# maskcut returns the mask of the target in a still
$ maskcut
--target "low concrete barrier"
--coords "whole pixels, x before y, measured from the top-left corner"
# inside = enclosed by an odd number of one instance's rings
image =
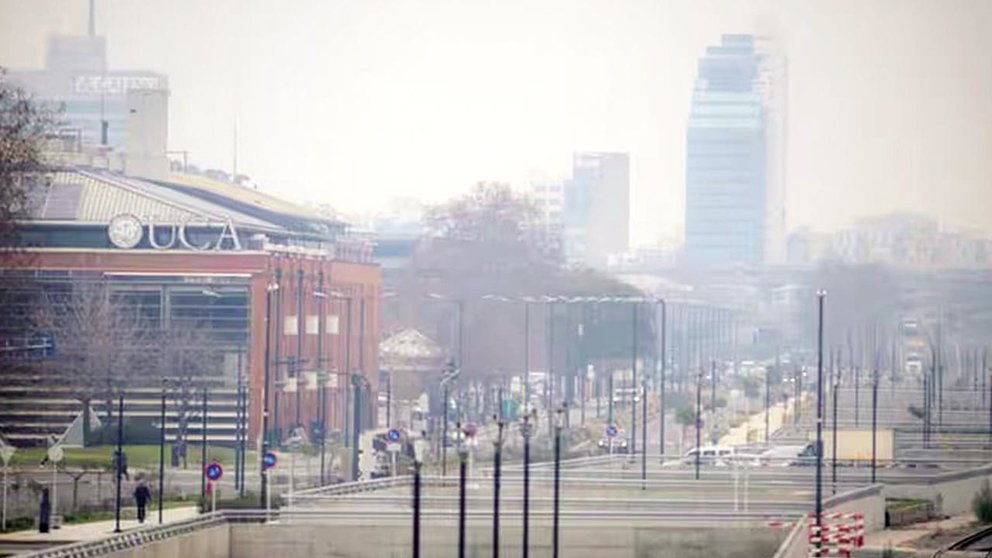
[[[890,498],[930,500],[936,504],[935,513],[946,515],[957,515],[970,511],[972,499],[981,487],[984,481],[992,481],[992,464],[977,468],[961,471],[956,471],[933,476],[915,483],[905,483],[886,485],[885,490],[885,496]]]

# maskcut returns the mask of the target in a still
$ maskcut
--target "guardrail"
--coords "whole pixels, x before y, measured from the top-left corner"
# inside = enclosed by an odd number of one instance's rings
[[[162,525],[145,527],[113,535],[100,539],[59,546],[24,555],[31,558],[71,558],[99,556],[114,552],[120,552],[173,537],[191,533],[215,526],[226,524],[228,512],[215,512],[205,514],[192,518]]]
[[[240,523],[286,523],[321,520],[372,521],[394,520],[409,521],[411,510],[378,510],[374,512],[296,509],[292,510],[225,510],[159,526],[151,526],[99,539],[51,548],[24,555],[24,558],[88,558],[132,550],[137,547],[219,526]],[[642,510],[625,511],[607,510],[561,510],[561,519],[586,520],[596,522],[629,521],[633,519],[650,520],[667,520],[712,526],[717,523],[755,524],[770,521],[796,520],[801,514],[758,512],[711,512],[681,511],[673,512]],[[455,519],[459,515],[457,510],[424,509],[421,514],[424,519]],[[551,521],[553,511],[537,509],[528,513],[534,521]],[[471,510],[466,513],[469,518],[491,518],[491,511]],[[521,515],[522,511],[506,510],[502,515],[509,517]]]

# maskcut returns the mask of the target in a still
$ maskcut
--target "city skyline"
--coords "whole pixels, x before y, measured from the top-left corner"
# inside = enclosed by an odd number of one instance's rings
[[[713,2],[673,4],[666,10],[634,2],[608,7],[582,2],[541,10],[513,3],[471,11],[441,1],[414,8],[385,9],[374,3],[348,7],[299,4],[292,13],[261,2],[251,10],[236,11],[233,4],[181,4],[163,14],[152,3],[97,2],[96,31],[106,36],[110,68],[148,68],[170,78],[170,149],[188,150],[201,166],[231,169],[235,120],[240,128],[239,167],[269,192],[293,199],[328,203],[346,213],[365,213],[400,195],[435,203],[462,193],[478,180],[502,180],[523,191],[534,176],[565,176],[574,151],[622,151],[631,153],[631,237],[636,246],[676,237],[683,225],[684,127],[689,115],[695,60],[724,33],[760,32],[780,36],[791,63],[787,229],[839,230],[862,216],[923,211],[951,228],[990,231],[992,224],[982,212],[989,196],[987,151],[992,114],[980,93],[992,89],[992,78],[978,66],[989,46],[980,29],[992,10],[977,3],[871,2],[835,14],[825,1],[797,6],[782,2]],[[86,34],[88,6],[82,0],[23,8],[15,2],[0,2],[0,64],[15,69],[41,68],[49,33]],[[333,90],[332,104],[317,106],[314,99]],[[181,41],[176,30],[182,28],[203,41]],[[867,23],[886,17],[900,24],[887,27]],[[299,24],[300,32],[288,38],[281,30]],[[307,51],[327,53],[317,65]],[[865,53],[886,57],[884,68]],[[607,76],[589,85],[587,75]],[[873,133],[851,134],[856,126]],[[222,28],[209,22],[226,17]]]

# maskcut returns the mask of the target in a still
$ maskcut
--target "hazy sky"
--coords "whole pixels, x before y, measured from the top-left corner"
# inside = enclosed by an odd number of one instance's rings
[[[325,201],[351,212],[371,210],[398,196],[437,201],[460,193],[477,180],[506,180],[523,187],[533,177],[567,175],[573,150],[617,150],[631,153],[633,241],[643,243],[681,231],[684,205],[684,138],[697,57],[723,33],[774,31],[789,56],[790,86],[787,216],[790,229],[803,224],[827,231],[860,216],[902,210],[927,210],[951,227],[992,228],[992,0],[222,0],[98,0],[97,31],[108,36],[110,67],[149,69],[168,74],[171,87],[170,149],[189,149],[194,163],[231,169],[234,121],[240,121],[240,168],[268,190],[292,199]],[[47,33],[86,33],[86,0],[0,0],[0,65],[22,68],[42,66]]]

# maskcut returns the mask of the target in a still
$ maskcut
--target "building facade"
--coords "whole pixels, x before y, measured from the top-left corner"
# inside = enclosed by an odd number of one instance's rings
[[[167,77],[159,73],[143,70],[114,70],[107,67],[106,38],[98,35],[77,36],[55,35],[48,38],[46,64],[43,69],[13,70],[9,74],[11,79],[33,95],[38,101],[62,108],[66,132],[75,135],[81,144],[104,146],[121,151],[125,147],[130,110],[128,97],[139,91],[156,91],[166,96],[169,87]]]
[[[759,264],[784,260],[784,204],[785,72],[783,60],[766,52],[763,41],[751,35],[724,35],[720,45],[708,47],[699,64],[687,134],[685,242],[685,257],[691,263],[711,265]]]
[[[142,360],[137,354],[125,365],[76,368],[67,362],[76,336],[96,335],[100,327],[41,326],[35,335],[56,349],[25,367],[10,363],[33,339],[23,339],[24,326],[6,319],[0,330],[0,345],[6,348],[5,387],[38,394],[38,378],[52,380],[42,397],[22,401],[32,410],[50,405],[45,395],[54,394],[61,404],[36,420],[21,420],[28,408],[0,408],[0,434],[16,444],[42,443],[47,435],[56,435],[83,410],[81,402],[70,403],[81,385],[94,385],[94,379],[118,386],[135,402],[170,385],[170,409],[165,431],[172,440],[183,430],[182,389],[209,390],[211,419],[208,434],[211,443],[234,443],[244,429],[248,443],[255,444],[262,432],[262,411],[268,399],[269,438],[278,443],[296,426],[307,432],[345,430],[351,424],[354,384],[358,382],[364,426],[374,426],[378,371],[379,267],[372,263],[372,246],[349,238],[345,225],[251,189],[188,175],[171,175],[169,181],[142,180],[105,170],[74,167],[55,172],[47,186],[33,195],[35,218],[23,225],[20,238],[25,256],[19,269],[9,272],[26,295],[14,298],[28,305],[56,299],[81,307],[88,302],[79,298],[95,286],[128,315],[140,317],[129,325],[138,331],[124,332],[119,319],[104,329],[122,331],[106,340],[133,339],[156,357]],[[247,402],[243,420],[233,409],[235,392]],[[140,419],[147,410],[130,406],[127,419]],[[132,349],[125,344],[114,353]]]
[[[627,252],[629,244],[630,202],[629,157],[627,153],[582,152],[574,154],[572,176],[565,182],[563,192],[562,230],[563,244],[566,257],[573,262],[601,268],[608,266],[611,257],[621,255]]]

